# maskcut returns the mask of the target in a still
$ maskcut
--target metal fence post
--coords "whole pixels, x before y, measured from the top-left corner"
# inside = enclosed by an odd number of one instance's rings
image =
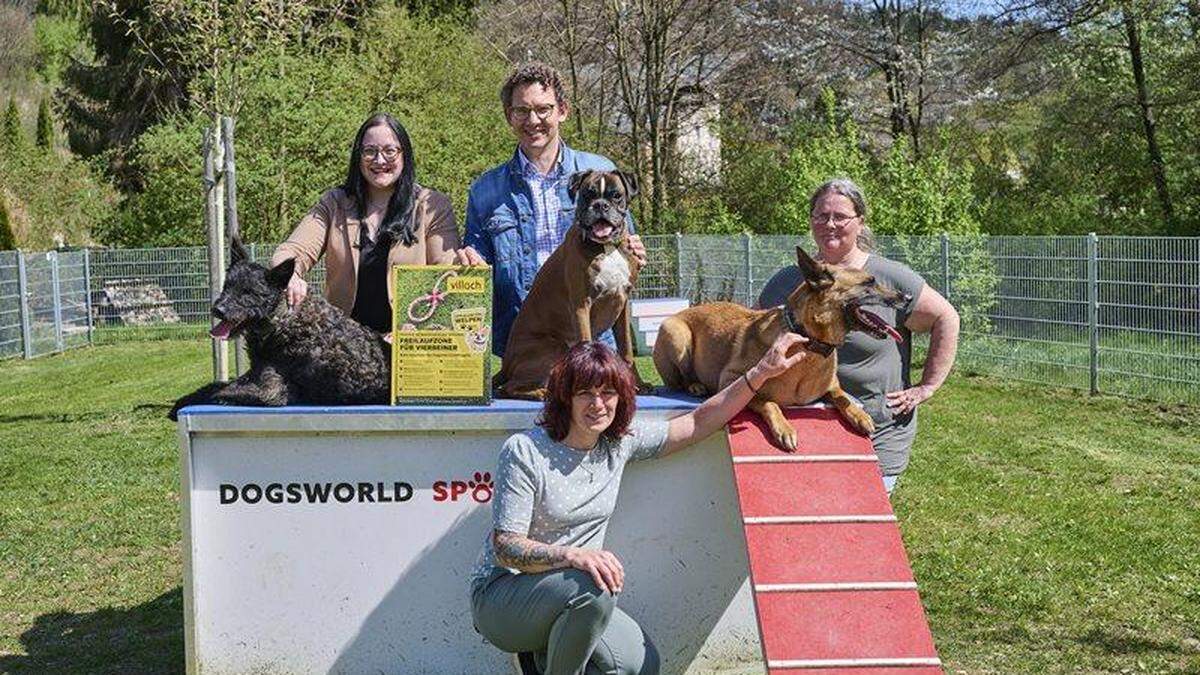
[[[90,248],[83,248],[83,255],[85,306],[87,325],[87,341],[89,345],[93,345],[93,337],[94,325],[92,313],[91,264]]]
[[[748,232],[744,232],[743,237],[745,261],[746,289],[746,306],[754,306],[753,272],[752,265],[752,233]]]
[[[62,320],[62,301],[58,255],[57,251],[52,251],[46,254],[51,264],[51,273],[54,319],[54,326],[56,351],[61,352],[65,350]]]
[[[28,301],[29,295],[27,273],[24,252],[17,250],[19,302],[23,352],[23,359],[33,359],[32,328],[32,319]]]
[[[951,285],[949,260],[950,252],[950,240],[947,232],[942,232],[940,237],[941,243],[941,261],[944,297],[948,300],[951,298]]]
[[[1094,395],[1099,393],[1099,345],[1098,322],[1099,296],[1098,285],[1098,238],[1095,232],[1087,234],[1087,278],[1089,350],[1089,392]]]
[[[676,260],[676,297],[684,297],[683,282],[683,262],[682,243],[683,235],[679,232],[675,232],[675,238]]]
[[[223,165],[223,148],[219,118],[214,118],[214,125],[204,133],[204,145],[203,184],[205,200],[205,216],[208,238],[209,302],[215,302],[224,284],[224,252],[225,248],[224,233],[224,207],[223,176],[218,168]],[[211,341],[213,369],[213,380],[219,382],[229,381],[228,353],[224,341],[214,337]],[[214,327],[217,321],[214,316],[210,321]]]

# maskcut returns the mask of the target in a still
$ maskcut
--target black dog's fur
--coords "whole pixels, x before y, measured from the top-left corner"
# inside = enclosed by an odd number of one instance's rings
[[[380,335],[356,322],[321,296],[312,293],[290,310],[283,294],[295,268],[293,259],[269,269],[250,261],[239,239],[232,238],[231,262],[222,291],[212,309],[215,317],[233,326],[229,336],[244,335],[250,362],[250,371],[229,383],[212,383],[178,400],[168,415],[173,421],[183,406],[205,404],[260,406],[280,406],[292,404],[329,405],[387,404],[390,390],[390,348]]]

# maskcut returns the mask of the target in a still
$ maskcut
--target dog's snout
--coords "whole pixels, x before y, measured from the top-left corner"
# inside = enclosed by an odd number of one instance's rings
[[[213,306],[211,312],[213,316],[219,320],[225,320],[227,317],[223,308],[219,304]]]
[[[598,213],[602,213],[606,211],[610,208],[610,204],[604,200],[596,200],[592,202],[591,207],[592,210]]]

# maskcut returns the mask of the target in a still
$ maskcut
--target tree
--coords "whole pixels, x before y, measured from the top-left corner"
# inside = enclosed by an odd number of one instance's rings
[[[0,129],[0,142],[6,150],[14,153],[24,146],[25,141],[18,108],[15,99],[10,99],[4,115],[2,129]]]
[[[21,77],[32,65],[33,60],[32,37],[32,2],[28,0],[8,0],[0,5],[0,81]]]
[[[1051,99],[1038,140],[1040,156],[1053,156],[1046,146],[1052,142],[1067,151],[1071,171],[1086,182],[1066,191],[1068,199],[1097,192],[1095,215],[1101,218],[1091,229],[1113,231],[1111,223],[1121,223],[1117,231],[1135,233],[1200,234],[1200,196],[1195,189],[1195,176],[1200,175],[1200,157],[1187,150],[1200,142],[1194,121],[1200,113],[1200,31],[1196,3],[1189,0],[1148,0],[1136,3],[1120,0],[1040,0],[1012,5],[1010,15],[1021,19],[1013,28],[1019,44],[1028,44],[1036,35],[1059,35],[1060,55],[1052,61],[1061,88]]]
[[[594,123],[594,148],[615,152],[619,161],[637,175],[643,189],[638,197],[640,215],[651,230],[659,225],[680,187],[674,144],[682,118],[716,101],[726,78],[737,71],[736,65],[744,53],[748,38],[737,21],[738,3],[730,0],[502,0],[485,8],[481,15],[482,32],[493,37],[501,51],[517,62],[539,57],[563,69],[572,87],[577,115],[572,133],[585,138],[585,123]]]
[[[225,114],[236,117],[242,103],[241,83],[246,76],[244,65],[253,54],[276,51],[281,45],[297,45],[316,50],[326,40],[348,40],[344,28],[353,27],[367,6],[363,0],[104,0],[96,4],[90,28],[97,55],[94,63],[74,62],[66,72],[64,123],[72,151],[85,156],[109,155],[109,171],[124,192],[140,191],[145,177],[133,170],[130,152],[139,136],[158,121],[198,109],[211,116]]]
[[[413,142],[417,182],[452,195],[459,209],[471,180],[511,152],[510,139],[494,93],[504,76],[505,63],[456,19],[415,19],[402,10],[379,9],[362,18],[361,31],[378,37],[364,46],[333,46],[316,54],[296,46],[275,53],[263,51],[247,57],[241,87],[242,105],[237,127],[238,197],[242,235],[248,241],[273,242],[282,240],[324,191],[344,181],[349,145],[358,126],[371,112],[390,111],[407,127]],[[201,194],[199,190],[198,138],[211,119],[199,109],[162,120],[142,135],[132,156],[137,171],[147,177],[143,191],[128,198],[123,219],[110,221],[99,234],[104,243],[131,246],[191,245],[204,241]]]
[[[49,150],[53,145],[53,123],[50,112],[48,101],[44,98],[39,105],[37,121],[37,128],[36,143],[37,147]]]
[[[797,96],[797,106],[806,106],[820,89],[830,86],[841,93],[855,119],[869,131],[880,129],[893,142],[906,137],[916,157],[923,153],[925,133],[947,120],[957,109],[988,93],[990,84],[1003,70],[989,56],[996,37],[994,27],[986,18],[958,19],[947,16],[945,4],[938,0],[871,0],[867,2],[844,2],[836,0],[767,0],[752,4],[741,19],[761,38],[756,41],[756,66],[775,66]]]

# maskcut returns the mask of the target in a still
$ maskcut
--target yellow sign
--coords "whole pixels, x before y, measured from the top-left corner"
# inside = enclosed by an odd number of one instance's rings
[[[492,278],[490,267],[430,266],[392,266],[390,278],[394,301],[391,397],[393,404],[439,404],[489,403],[491,398],[490,373]]]

